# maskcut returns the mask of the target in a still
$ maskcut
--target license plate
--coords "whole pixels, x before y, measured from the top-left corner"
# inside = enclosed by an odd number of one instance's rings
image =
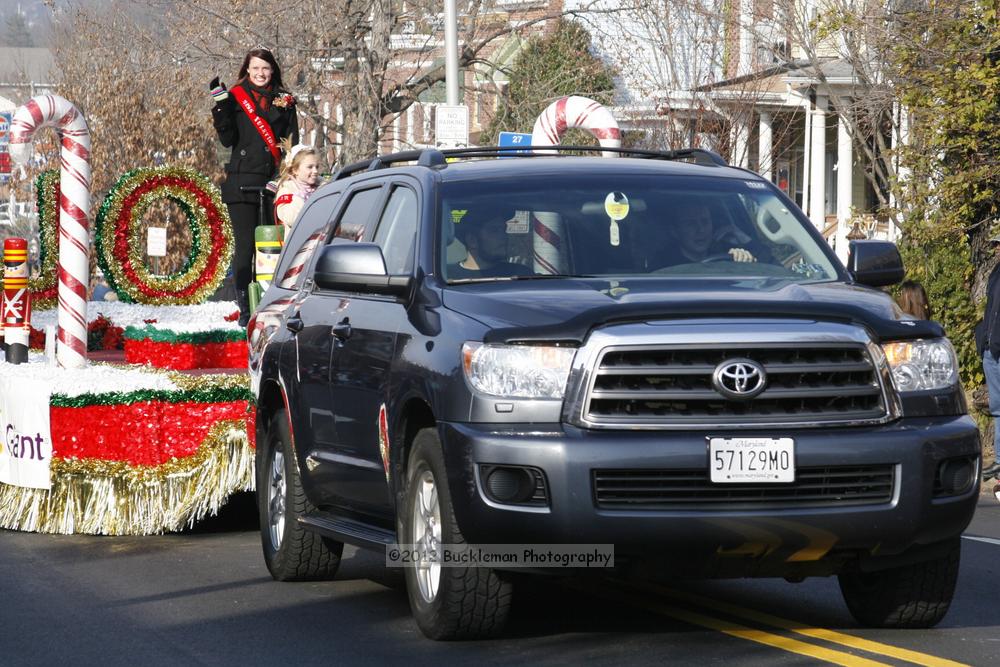
[[[792,438],[762,438],[746,437],[724,438],[713,437],[709,439],[709,457],[710,479],[712,483],[788,483],[795,481],[794,443]]]

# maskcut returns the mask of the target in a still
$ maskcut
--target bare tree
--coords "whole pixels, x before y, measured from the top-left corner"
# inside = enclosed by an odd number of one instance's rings
[[[258,43],[275,51],[287,83],[298,96],[300,113],[309,121],[304,126],[316,131],[318,144],[339,147],[336,158],[347,162],[375,154],[385,130],[397,116],[419,100],[420,96],[444,79],[445,69],[442,54],[443,17],[437,4],[422,0],[301,0],[283,3],[264,3],[254,0],[191,0],[182,4],[171,0],[145,0],[147,7],[166,18],[159,41],[148,44],[182,69],[188,79],[208,81],[213,75],[235,72],[244,53]],[[500,9],[494,0],[472,0],[464,5],[460,18],[460,66],[468,67],[481,62],[499,41],[516,32],[536,29],[544,20],[563,14],[560,2],[512,22],[510,12]]]
[[[592,12],[582,18],[590,28],[602,54],[617,65],[620,71],[617,107],[624,120],[642,132],[639,142],[651,147],[678,148],[692,146],[710,148],[718,151],[735,163],[748,165],[750,156],[736,150],[749,144],[749,136],[758,106],[773,83],[768,71],[773,62],[761,63],[756,58],[741,64],[736,46],[741,27],[733,10],[735,4],[727,0],[635,0],[625,3],[614,0],[602,0],[596,7],[612,11],[606,13]],[[794,119],[794,114],[787,114],[775,125],[774,144],[781,144]],[[732,141],[742,132],[742,141]],[[760,169],[772,167],[761,163]]]

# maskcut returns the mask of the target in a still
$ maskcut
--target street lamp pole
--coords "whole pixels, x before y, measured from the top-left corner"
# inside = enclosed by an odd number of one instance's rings
[[[459,80],[458,57],[457,22],[456,0],[444,0],[445,4],[445,51],[446,83],[447,105],[459,105]]]

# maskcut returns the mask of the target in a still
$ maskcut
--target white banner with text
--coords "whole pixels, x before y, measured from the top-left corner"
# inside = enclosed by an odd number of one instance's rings
[[[50,464],[52,453],[50,426],[50,402],[51,384],[44,380],[7,376],[0,374],[0,432],[2,436],[0,443],[0,482],[17,486],[42,489],[51,489]]]

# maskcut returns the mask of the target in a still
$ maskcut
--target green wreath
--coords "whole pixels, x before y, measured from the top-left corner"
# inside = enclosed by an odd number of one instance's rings
[[[202,303],[218,289],[228,270],[233,251],[233,238],[231,224],[217,187],[193,170],[181,167],[138,168],[123,175],[108,194],[101,206],[96,219],[96,245],[98,261],[110,286],[123,302],[164,305],[184,305]],[[140,242],[143,216],[152,204],[167,198],[178,205],[184,213],[191,233],[191,249],[183,266],[175,273],[165,276],[153,274],[144,264],[145,249]]]
[[[38,175],[35,183],[39,230],[39,257],[40,269],[38,274],[29,278],[32,309],[38,311],[53,308],[56,304],[57,291],[58,229],[59,170],[47,170]],[[0,263],[0,283],[3,276],[4,267]]]

